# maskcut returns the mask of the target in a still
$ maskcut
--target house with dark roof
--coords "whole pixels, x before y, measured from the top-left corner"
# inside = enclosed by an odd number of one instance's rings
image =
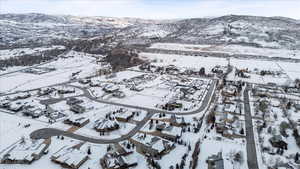
[[[70,108],[70,110],[74,112],[75,113],[79,113],[77,114],[84,113],[86,109],[84,109],[86,108],[78,104],[74,104],[76,105],[72,105]]]
[[[83,103],[83,100],[73,97],[71,97],[67,99],[66,103],[69,105],[73,105]]]
[[[279,148],[287,150],[287,146],[288,144],[284,141],[283,140],[281,135],[276,135],[274,136],[269,139],[269,141],[273,147]]]
[[[208,165],[208,169],[224,169],[224,161],[222,156],[222,152],[220,152],[216,155],[213,155],[209,156],[207,160],[206,161]]]
[[[73,125],[78,127],[82,127],[89,123],[90,121],[88,118],[84,117],[73,117],[69,118],[65,120],[64,121],[65,124]]]

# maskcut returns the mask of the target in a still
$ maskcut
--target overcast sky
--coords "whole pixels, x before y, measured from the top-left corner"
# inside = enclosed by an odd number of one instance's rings
[[[300,0],[0,0],[0,13],[27,13],[31,12],[51,14],[62,14],[88,16],[102,16],[125,17],[132,17],[156,19],[179,18],[204,17],[218,16],[232,14],[254,15],[263,16],[281,16],[300,19]]]

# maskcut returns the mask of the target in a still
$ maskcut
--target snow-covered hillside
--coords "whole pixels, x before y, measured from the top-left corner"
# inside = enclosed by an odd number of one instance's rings
[[[95,17],[61,16],[55,16],[31,13],[32,14],[4,14],[0,15],[0,27],[1,31],[0,46],[2,47],[34,44],[38,45],[43,44],[51,44],[55,43],[64,44],[67,40],[71,41],[80,38],[109,37],[118,42],[134,41],[135,43],[139,43],[139,40],[150,41],[157,40],[166,42],[182,41],[187,43],[232,44],[240,44],[257,47],[278,48],[286,48],[291,49],[296,48],[300,48],[299,39],[300,41],[300,27],[299,21],[287,18],[271,17],[265,17],[243,16],[231,15],[220,17],[212,18],[173,20],[147,20],[131,18]]]

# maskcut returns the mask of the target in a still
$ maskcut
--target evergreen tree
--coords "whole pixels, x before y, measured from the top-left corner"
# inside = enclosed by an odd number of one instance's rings
[[[244,135],[244,130],[245,129],[241,128],[240,133],[242,135]]]
[[[296,163],[299,161],[299,153],[297,152],[294,159]]]

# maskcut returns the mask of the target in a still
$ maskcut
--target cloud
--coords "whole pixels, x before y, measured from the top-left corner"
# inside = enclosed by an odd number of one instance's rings
[[[83,16],[104,16],[127,17],[135,17],[159,19],[172,18],[202,17],[209,16],[218,16],[232,14],[254,15],[263,16],[282,16],[300,19],[299,11],[300,1],[298,0],[180,0],[182,1],[176,0],[0,0],[0,13],[23,13],[34,12],[52,14],[85,15]]]

